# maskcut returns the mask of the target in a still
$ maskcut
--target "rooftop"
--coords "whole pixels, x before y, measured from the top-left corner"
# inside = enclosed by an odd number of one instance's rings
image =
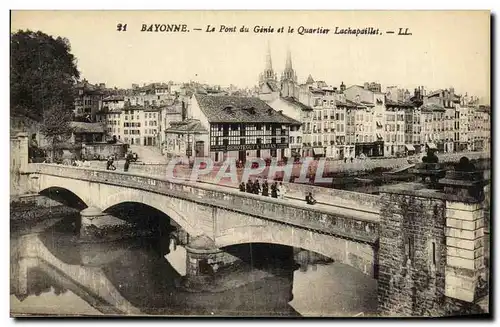
[[[427,112],[436,111],[445,111],[444,107],[441,106],[441,105],[434,103],[429,103],[425,104],[420,107],[421,111],[429,111]]]
[[[413,103],[409,101],[395,101],[390,99],[386,99],[386,103],[385,101],[386,106],[404,107],[415,107],[414,103]]]
[[[103,102],[112,101],[124,101],[124,96],[120,95],[111,95],[107,97],[102,100]]]
[[[90,83],[87,80],[83,80],[83,81],[76,83],[75,88],[77,89],[81,89],[85,92],[83,93],[98,94],[103,94],[104,90],[103,88],[102,88],[98,85],[94,85]]]
[[[266,82],[266,84],[272,92],[276,92],[280,90],[279,89],[275,83],[273,82],[268,82],[270,81]]]
[[[304,111],[312,111],[313,109],[313,108],[302,103],[291,97],[282,97],[281,99],[289,103],[290,104],[295,106]]]
[[[73,129],[74,133],[104,133],[104,126],[99,123],[95,123],[75,122],[71,122],[70,125]]]
[[[266,103],[258,98],[254,97],[220,96],[213,96],[196,94],[195,97],[199,104],[200,108],[207,118],[209,122],[246,123],[270,123],[293,124],[301,124],[296,120],[291,118],[275,110]]]
[[[165,105],[161,106],[147,106],[135,105],[131,105],[127,102],[125,102],[124,108],[121,110],[136,110],[153,111],[157,111],[161,110],[162,107],[166,107]]]
[[[336,100],[336,106],[339,107],[344,107],[355,108],[356,106],[356,104],[351,101],[345,100],[347,101],[344,101]]]
[[[178,122],[171,122],[171,127],[165,130],[165,133],[183,133],[204,134],[208,133],[207,129],[201,124],[200,120],[194,119],[189,119],[189,120]]]

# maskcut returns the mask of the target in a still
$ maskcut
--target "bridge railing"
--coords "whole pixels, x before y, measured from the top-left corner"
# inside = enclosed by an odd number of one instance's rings
[[[162,194],[172,197],[179,198],[207,205],[267,219],[339,236],[371,243],[375,242],[378,236],[378,214],[361,211],[354,207],[349,210],[339,208],[322,206],[311,206],[301,202],[262,197],[262,196],[240,192],[234,189],[228,188],[221,190],[221,186],[173,179],[166,179],[144,175],[102,170],[93,170],[75,167],[47,164],[31,164],[34,171],[43,174],[113,185],[129,188],[133,188]]]
[[[286,188],[285,198],[301,200],[305,201],[306,195],[310,192],[319,203],[327,205],[345,208],[359,207],[357,209],[368,212],[377,213],[380,211],[380,205],[379,196],[375,195],[362,193],[329,188],[297,183],[283,183]],[[208,184],[225,186],[235,189],[239,189],[238,185],[228,180],[223,180],[217,183],[216,184],[211,176],[200,176],[198,181]],[[358,206],[362,203],[362,207]]]

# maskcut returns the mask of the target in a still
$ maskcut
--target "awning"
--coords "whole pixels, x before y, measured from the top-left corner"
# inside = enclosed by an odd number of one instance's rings
[[[415,151],[415,149],[413,145],[411,144],[406,144],[405,146],[408,151]]]
[[[381,140],[383,139],[382,135],[380,133],[376,133],[377,138]]]
[[[377,128],[378,127],[383,127],[382,123],[380,121],[376,121]]]
[[[313,148],[313,151],[315,155],[320,155],[324,154],[324,149],[322,148]]]
[[[429,149],[437,149],[437,147],[434,143],[430,143],[430,142],[426,144]]]

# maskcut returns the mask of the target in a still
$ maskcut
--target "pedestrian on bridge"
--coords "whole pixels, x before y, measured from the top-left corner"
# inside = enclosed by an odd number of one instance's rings
[[[249,193],[253,193],[253,184],[251,180],[248,180],[248,181],[246,185],[246,192]]]
[[[129,172],[128,171],[130,165],[131,159],[131,154],[127,154],[125,159],[124,170],[125,172]]]
[[[239,190],[242,192],[245,192],[246,191],[246,187],[244,182],[241,182],[239,186]]]
[[[116,167],[114,165],[114,160],[113,156],[109,156],[107,162],[106,166],[106,170],[116,170]]]
[[[259,195],[261,191],[261,189],[258,179],[253,183],[253,194],[255,194]]]
[[[314,199],[311,192],[309,192],[309,193],[306,197],[306,203],[312,205],[316,204],[317,201]]]
[[[262,185],[262,195],[268,197],[269,195],[269,186],[267,180],[264,180],[264,183]]]
[[[278,186],[276,180],[271,186],[271,197],[274,198],[278,198]]]

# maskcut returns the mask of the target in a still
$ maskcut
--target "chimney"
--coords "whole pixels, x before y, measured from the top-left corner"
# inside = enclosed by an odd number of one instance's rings
[[[182,101],[182,112],[181,110],[182,117],[182,121],[185,121],[187,118],[187,107],[184,101]]]

